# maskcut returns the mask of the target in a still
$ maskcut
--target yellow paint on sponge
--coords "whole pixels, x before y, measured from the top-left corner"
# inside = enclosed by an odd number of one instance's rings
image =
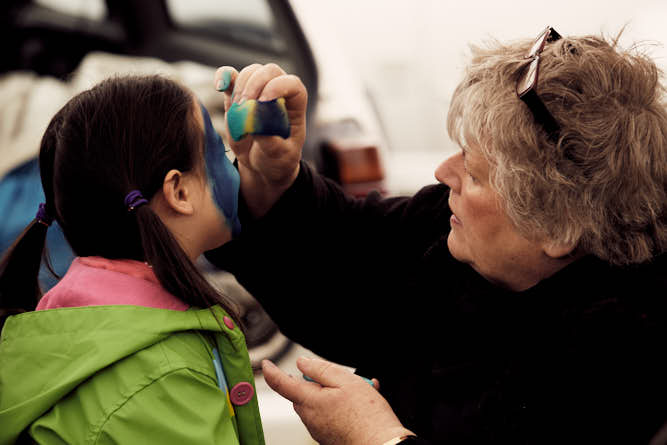
[[[284,138],[288,138],[290,134],[290,126],[284,98],[279,98],[268,101],[247,100],[242,104],[233,103],[227,113],[227,121],[231,137],[236,141],[241,140],[246,134],[263,135],[276,135]]]

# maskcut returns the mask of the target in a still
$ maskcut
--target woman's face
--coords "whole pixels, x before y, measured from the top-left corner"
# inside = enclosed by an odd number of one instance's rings
[[[540,243],[526,239],[518,233],[500,205],[500,197],[489,184],[489,164],[479,151],[474,148],[467,148],[445,160],[434,172],[438,181],[450,186],[449,206],[453,213],[450,219],[451,229],[447,241],[450,252],[457,260],[470,264],[476,271],[490,281],[515,290],[522,290],[532,286],[541,279],[540,272],[546,259]]]

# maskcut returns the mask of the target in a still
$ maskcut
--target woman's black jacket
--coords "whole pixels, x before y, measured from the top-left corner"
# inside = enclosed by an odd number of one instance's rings
[[[432,444],[483,443],[541,444],[548,443],[647,443],[667,419],[667,279],[665,253],[645,265],[615,268],[592,256],[578,260],[527,291],[517,293],[498,288],[479,276],[470,266],[452,259],[446,245],[451,213],[447,204],[449,189],[443,185],[427,186],[413,197],[383,199],[375,193],[362,200],[353,199],[303,164],[296,182],[265,217],[255,222],[242,210],[243,235],[206,256],[216,265],[230,271],[253,294],[288,337],[329,360],[357,368],[357,374],[380,379],[381,390],[404,425]]]

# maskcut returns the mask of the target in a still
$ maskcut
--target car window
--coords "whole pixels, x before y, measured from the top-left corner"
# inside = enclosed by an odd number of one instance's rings
[[[186,0],[165,0],[171,20],[176,27],[232,40],[238,42],[278,50],[284,48],[285,44],[276,29],[273,13],[266,0]]]
[[[75,17],[98,21],[104,20],[107,15],[107,9],[104,0],[35,0],[34,3],[65,14]]]

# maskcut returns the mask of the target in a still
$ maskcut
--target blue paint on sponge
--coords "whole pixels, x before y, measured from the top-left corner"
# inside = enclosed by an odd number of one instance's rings
[[[269,101],[258,101],[253,99],[245,101],[240,105],[236,103],[232,104],[227,112],[227,121],[231,137],[234,141],[238,141],[248,134],[259,135],[274,135],[282,137],[286,139],[290,136],[290,126],[284,98],[279,98]]]

